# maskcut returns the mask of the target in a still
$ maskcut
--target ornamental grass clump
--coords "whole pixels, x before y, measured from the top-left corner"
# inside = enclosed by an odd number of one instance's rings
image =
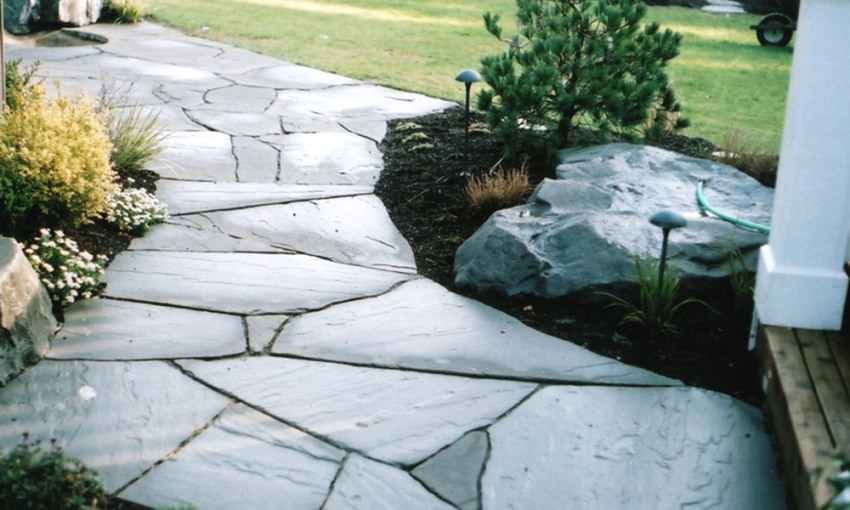
[[[30,444],[25,436],[23,443],[7,452],[0,451],[0,508],[20,510],[96,510],[106,508],[107,502],[107,493],[98,478],[96,471],[90,469],[78,460],[67,456],[54,440],[49,450],[45,450],[37,444]]]
[[[530,187],[527,168],[523,166],[518,169],[514,168],[507,170],[500,167],[497,169],[479,176],[473,175],[468,176],[464,191],[470,210],[476,213],[489,214],[501,209],[521,204]]]
[[[85,251],[81,251],[75,241],[65,236],[61,230],[41,229],[39,236],[23,249],[30,263],[53,301],[63,306],[70,305],[78,299],[89,299],[99,287],[106,264],[106,257],[100,255],[96,257]]]
[[[711,309],[709,305],[702,300],[692,297],[680,299],[679,294],[680,278],[671,271],[665,272],[663,280],[659,285],[659,261],[655,259],[649,259],[644,262],[636,257],[635,262],[639,292],[637,304],[610,293],[599,293],[610,298],[612,302],[606,308],[620,308],[625,310],[625,314],[618,325],[635,324],[643,328],[649,333],[651,338],[655,338],[659,335],[666,337],[672,337],[678,334],[679,330],[675,323],[675,317],[681,308],[690,304],[700,304]]]
[[[74,100],[60,93],[48,99],[42,84],[36,83],[11,91],[8,111],[0,120],[0,234],[24,239],[40,227],[56,228],[75,227],[91,222],[109,211],[109,195],[117,190],[116,175],[110,162],[112,146],[106,131],[103,117],[97,113],[94,101],[83,94]]]
[[[156,197],[143,189],[130,188],[119,190],[110,197],[110,210],[106,218],[108,222],[114,224],[121,231],[132,233],[141,233],[154,224],[162,223],[168,220],[167,206],[159,201]]]

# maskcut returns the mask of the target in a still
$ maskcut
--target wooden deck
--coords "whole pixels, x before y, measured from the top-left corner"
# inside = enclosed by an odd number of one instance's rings
[[[816,481],[814,474],[817,469],[829,466],[833,453],[839,450],[850,455],[850,334],[765,326],[760,328],[757,346],[762,382],[766,393],[765,412],[772,426],[788,486],[799,510],[815,510],[829,500],[833,493],[825,481],[825,476]]]

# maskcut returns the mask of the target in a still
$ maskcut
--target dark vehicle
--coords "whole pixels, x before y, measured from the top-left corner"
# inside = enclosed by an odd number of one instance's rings
[[[800,0],[773,0],[768,3],[768,8],[771,12],[763,17],[758,24],[750,27],[756,31],[757,38],[760,44],[766,46],[787,46],[791,39],[796,28],[800,4]]]

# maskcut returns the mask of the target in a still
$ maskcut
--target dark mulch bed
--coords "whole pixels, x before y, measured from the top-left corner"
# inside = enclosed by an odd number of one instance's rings
[[[502,155],[501,147],[487,131],[482,116],[473,114],[468,157],[464,157],[464,112],[457,107],[446,112],[391,123],[388,134],[381,145],[386,167],[375,191],[384,202],[393,221],[411,245],[421,274],[456,292],[479,300],[511,315],[536,329],[585,347],[595,352],[681,380],[687,384],[722,392],[759,406],[762,398],[757,379],[755,357],[746,351],[750,312],[732,309],[732,290],[724,286],[700,290],[699,297],[709,302],[715,311],[696,305],[683,308],[676,321],[681,333],[674,338],[653,340],[639,328],[618,327],[622,310],[606,308],[604,304],[580,304],[574,300],[548,300],[532,297],[506,297],[498,295],[474,295],[453,285],[453,264],[455,251],[487,218],[469,212],[463,192],[465,178],[461,175],[465,168],[474,173],[485,172],[497,163]],[[705,141],[681,136],[671,136],[654,144],[693,156],[702,156],[713,147]],[[415,143],[402,141],[413,132],[403,128],[411,122],[419,126],[415,131],[425,133],[433,147],[411,151]],[[550,164],[530,168],[533,183],[555,174]]]

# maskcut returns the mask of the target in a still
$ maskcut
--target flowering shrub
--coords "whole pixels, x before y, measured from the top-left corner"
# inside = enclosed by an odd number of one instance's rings
[[[109,200],[111,209],[107,215],[107,221],[114,224],[121,230],[127,232],[140,232],[155,224],[165,222],[168,218],[167,207],[154,196],[142,189],[135,189],[131,188],[121,190],[111,195]]]
[[[75,241],[66,237],[60,230],[40,229],[40,236],[23,250],[47,290],[52,300],[63,305],[70,305],[78,298],[90,298],[99,285],[106,265],[106,257],[102,256],[95,257],[85,251],[80,251]]]
[[[58,228],[89,223],[107,211],[109,195],[117,189],[116,176],[110,164],[111,143],[106,131],[103,117],[95,112],[94,101],[82,95],[74,101],[61,95],[48,99],[42,85],[33,84],[15,96],[15,107],[10,107],[0,121],[0,233],[14,237],[30,235],[34,226]]]

